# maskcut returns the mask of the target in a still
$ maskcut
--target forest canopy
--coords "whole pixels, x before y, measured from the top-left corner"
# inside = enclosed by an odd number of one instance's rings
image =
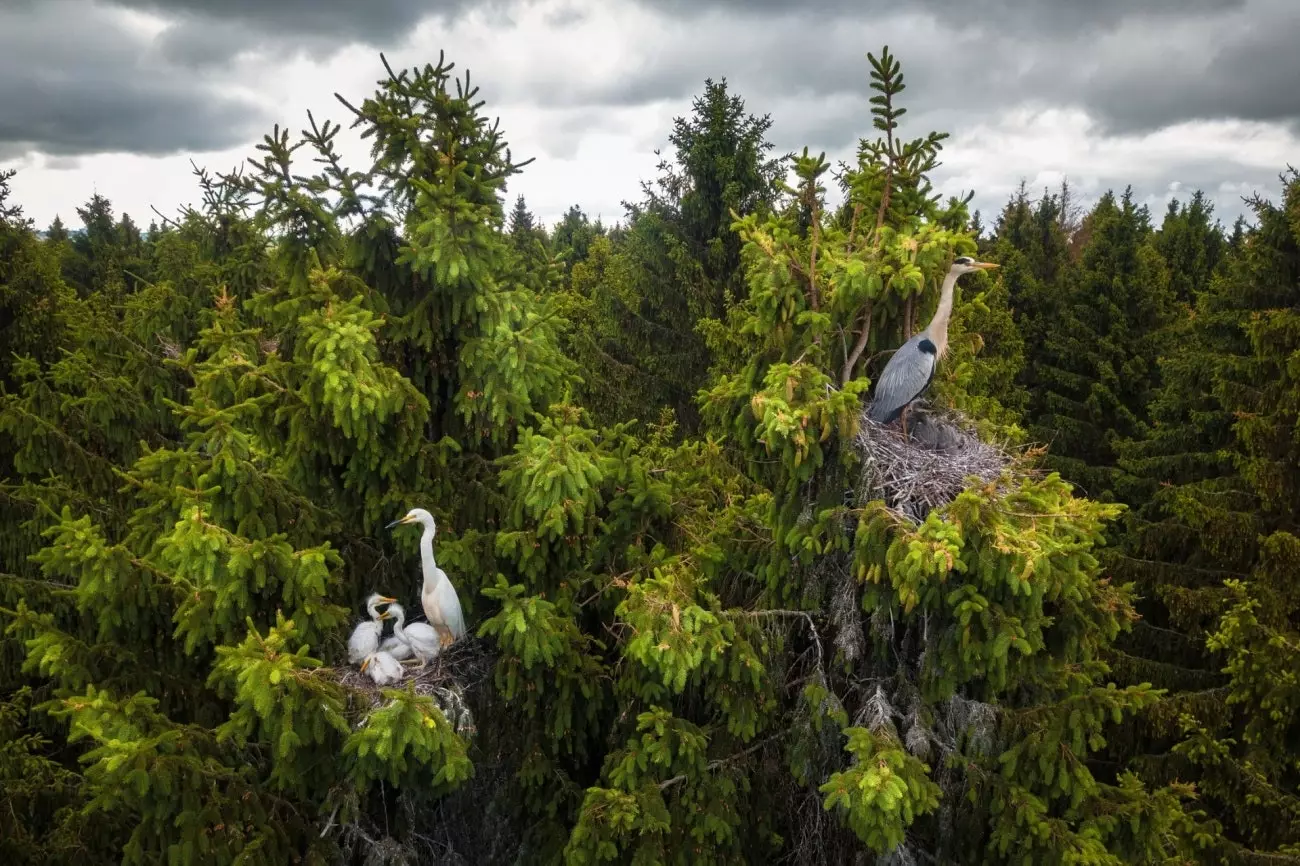
[[[1201,192],[1155,216],[1122,189],[1081,208],[1072,189],[1016,192],[987,228],[964,196],[933,189],[947,133],[909,127],[901,63],[885,47],[862,67],[875,94],[855,159],[836,165],[812,151],[774,155],[768,116],[753,116],[726,80],[710,81],[668,133],[669,153],[616,224],[592,221],[577,204],[549,227],[508,186],[523,171],[472,85],[448,60],[385,73],[370,95],[340,94],[336,117],[271,131],[239,171],[195,170],[202,205],[140,223],[95,193],[70,225],[35,226],[0,171],[0,847],[7,863],[459,863],[1300,864],[1300,363],[1300,175],[1287,167],[1280,201],[1250,199],[1250,216],[1225,229]],[[925,447],[863,415],[890,355],[935,315],[944,278],[959,255],[1000,265],[958,281],[944,353],[918,412],[964,445]],[[411,635],[430,617],[422,582],[435,561],[455,590],[467,629],[381,682],[348,648],[373,593],[400,604]],[[365,160],[346,161],[336,143],[345,122],[369,144]],[[391,526],[415,507],[428,510],[428,529]],[[390,608],[375,628],[399,647]]]

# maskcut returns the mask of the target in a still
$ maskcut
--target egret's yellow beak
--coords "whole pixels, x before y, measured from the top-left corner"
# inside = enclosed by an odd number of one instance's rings
[[[403,517],[390,523],[384,528],[390,529],[396,526],[410,523],[412,520],[407,516]]]
[[[378,601],[378,603],[385,604],[390,604],[395,603],[398,599],[391,597],[381,597]]]
[[[980,262],[976,263],[976,267],[986,270],[999,268],[1001,266],[996,263]]]
[[[393,615],[388,611],[384,611],[379,614],[378,620],[381,621],[391,618]]]
[[[365,659],[364,659],[360,667],[360,672],[364,673],[371,662],[373,656],[369,656]]]

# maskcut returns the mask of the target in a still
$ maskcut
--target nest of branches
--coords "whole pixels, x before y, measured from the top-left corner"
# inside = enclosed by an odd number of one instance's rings
[[[384,686],[377,685],[369,674],[361,671],[359,664],[329,669],[330,677],[349,692],[355,705],[359,705],[367,711],[377,709],[387,701],[382,692],[386,689],[406,689],[413,683],[415,694],[432,697],[459,735],[473,734],[474,725],[469,708],[469,696],[491,682],[497,655],[486,641],[472,636],[466,636],[445,649],[422,668],[418,660],[410,659],[402,661],[403,677],[399,682]]]
[[[869,498],[881,497],[890,510],[914,523],[921,523],[932,509],[951,503],[968,486],[972,477],[984,483],[993,482],[1016,462],[1016,455],[1006,448],[983,441],[960,414],[953,412],[942,413],[918,403],[909,410],[907,435],[903,433],[901,423],[878,424],[862,413],[856,443],[864,461],[862,488]]]

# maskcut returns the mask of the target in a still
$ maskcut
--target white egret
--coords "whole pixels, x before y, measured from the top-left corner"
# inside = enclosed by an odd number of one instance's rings
[[[420,667],[424,667],[430,659],[438,656],[443,646],[438,633],[434,628],[424,623],[414,623],[405,626],[403,606],[395,602],[383,614],[384,618],[394,618],[394,638],[404,643],[421,662]]]
[[[437,630],[442,646],[446,646],[465,636],[466,628],[460,602],[455,589],[444,571],[437,567],[433,555],[433,541],[436,531],[436,526],[433,516],[425,509],[413,508],[403,517],[389,524],[387,528],[418,523],[424,528],[420,541],[420,549],[423,579],[421,598],[422,607],[430,625]]]
[[[383,651],[375,651],[368,655],[361,664],[361,671],[368,674],[377,685],[388,685],[400,681],[404,673],[401,663],[390,654]]]
[[[377,609],[379,605],[395,603],[396,599],[373,592],[367,600],[367,611],[372,619],[364,620],[356,626],[348,641],[348,658],[350,663],[358,663],[379,649],[383,626],[380,613]]]

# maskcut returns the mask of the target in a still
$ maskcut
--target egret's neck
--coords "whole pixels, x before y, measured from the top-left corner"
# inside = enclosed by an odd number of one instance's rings
[[[945,277],[941,287],[940,297],[937,309],[926,330],[927,337],[935,344],[938,356],[942,357],[946,352],[947,342],[947,332],[952,310],[955,284],[960,273],[949,272]]]
[[[432,589],[438,581],[433,550],[433,541],[435,533],[435,528],[431,526],[426,526],[420,540],[420,547],[422,570],[425,590]]]
[[[394,633],[399,639],[403,639],[404,631],[404,611],[400,609],[395,613],[393,615],[393,623]]]

